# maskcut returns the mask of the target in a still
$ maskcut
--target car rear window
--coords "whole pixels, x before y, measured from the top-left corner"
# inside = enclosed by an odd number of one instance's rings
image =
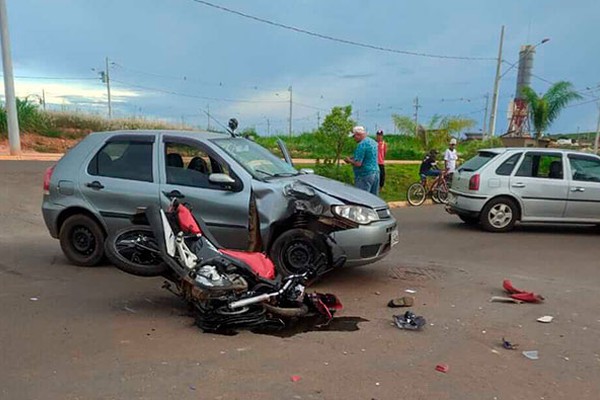
[[[488,163],[495,157],[499,154],[487,151],[480,151],[476,156],[470,159],[463,164],[459,169],[461,171],[468,171],[470,172],[478,170]]]

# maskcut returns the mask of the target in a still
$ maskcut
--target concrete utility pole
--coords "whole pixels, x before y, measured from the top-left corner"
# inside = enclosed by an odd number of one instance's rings
[[[504,26],[502,26],[501,31],[499,49],[497,61],[496,74],[494,84],[494,88],[492,100],[492,107],[491,111],[489,131],[490,137],[495,137],[495,132],[496,122],[498,102],[499,89],[500,75],[502,59],[502,53],[504,34]]]
[[[485,111],[484,116],[482,127],[482,139],[485,140],[486,138],[486,125],[488,113],[489,99],[489,93],[486,93],[485,97],[486,99]]]
[[[289,99],[289,133],[288,131],[290,138],[292,135],[292,112],[293,96],[292,87],[290,84],[289,90],[290,94]]]
[[[318,110],[317,115],[317,129],[319,129],[320,125],[320,113]]]
[[[109,119],[113,118],[112,117],[112,112],[111,95],[110,86],[109,65],[109,61],[107,56],[106,59],[106,65],[105,76],[107,88],[108,102],[108,109]]]
[[[599,143],[600,139],[600,101],[597,103],[598,107],[598,114],[599,112],[598,119],[596,133],[595,137],[594,148],[594,153],[597,154],[598,154]]]
[[[210,131],[210,104],[207,104],[207,131]]]
[[[270,119],[268,118],[266,119],[267,123],[267,136],[270,136]]]
[[[9,141],[10,155],[21,155],[21,149],[15,91],[14,85],[13,70],[10,46],[10,42],[6,4],[6,0],[0,0],[0,30],[2,53],[6,109]]]
[[[414,112],[415,124],[415,137],[418,137],[418,111],[421,107],[419,104],[418,96],[417,96],[414,101],[415,113]],[[426,147],[427,145],[427,137],[426,139]]]
[[[42,100],[43,110],[46,111],[46,102],[45,91],[46,90],[42,89]]]

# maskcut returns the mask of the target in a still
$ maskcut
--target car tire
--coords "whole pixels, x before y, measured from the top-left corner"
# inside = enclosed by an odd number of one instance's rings
[[[87,215],[81,214],[76,214],[67,218],[62,225],[59,234],[59,239],[61,248],[64,254],[71,263],[80,266],[94,266],[98,264],[103,260],[105,236],[104,232],[99,223]]]
[[[479,224],[479,218],[477,217],[469,216],[465,215],[461,215],[459,214],[458,216],[465,224],[470,225],[475,225]]]
[[[147,227],[138,226],[136,227],[130,227],[120,230],[106,240],[105,249],[107,258],[119,269],[127,273],[138,276],[147,277],[161,276],[168,272],[169,267],[160,257],[148,252],[140,253],[135,253],[136,249],[130,246],[123,249],[119,249],[119,241],[123,238],[135,239],[138,236],[144,236],[155,242],[157,248],[158,246],[154,238],[154,233],[151,228]],[[137,257],[138,260],[145,259],[149,262],[144,263],[132,261],[132,257]],[[129,250],[129,259],[123,250]],[[149,242],[145,242],[146,247]]]
[[[315,262],[320,258],[321,254],[327,255],[327,247],[317,236],[314,232],[304,229],[297,228],[289,230],[278,236],[272,245],[269,254],[276,267],[279,274],[286,276],[305,272],[308,267],[314,266]]]
[[[490,232],[507,232],[513,229],[518,217],[518,208],[515,202],[511,199],[504,197],[493,199],[485,205],[480,215],[480,223],[483,229]]]

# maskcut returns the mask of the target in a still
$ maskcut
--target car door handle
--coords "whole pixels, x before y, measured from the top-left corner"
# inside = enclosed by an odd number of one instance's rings
[[[511,185],[513,186],[511,187],[518,188],[524,188],[526,185],[523,183],[515,183]]]
[[[94,189],[99,190],[104,188],[104,184],[103,186],[99,181],[94,181],[86,184],[87,187]]]
[[[180,198],[178,199],[185,198],[185,197],[180,191],[176,190],[171,190],[173,191],[169,192],[164,191],[163,194],[169,198]]]
[[[585,192],[585,188],[581,187],[575,187],[570,189],[572,193],[573,192]]]

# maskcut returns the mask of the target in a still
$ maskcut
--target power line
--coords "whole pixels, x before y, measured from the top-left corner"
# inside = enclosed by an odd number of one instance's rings
[[[82,78],[74,77],[60,77],[38,76],[29,76],[17,75],[13,77],[15,78],[22,79],[30,79],[51,80],[96,80],[96,78],[80,77]],[[1,78],[4,75],[0,75]]]
[[[177,96],[200,99],[207,100],[220,101],[236,103],[288,103],[288,101],[278,100],[257,100],[239,99],[219,98],[195,95],[178,92],[157,88],[150,87],[141,85],[128,83],[120,80],[112,79],[113,82],[117,82],[129,87],[136,88],[168,94]]]
[[[467,60],[472,61],[489,61],[496,60],[496,58],[486,57],[454,56],[401,50],[344,39],[331,36],[284,24],[258,17],[225,7],[202,0],[190,0],[197,3],[249,19],[274,26],[315,37],[354,46],[392,53],[414,56],[442,59]]]

